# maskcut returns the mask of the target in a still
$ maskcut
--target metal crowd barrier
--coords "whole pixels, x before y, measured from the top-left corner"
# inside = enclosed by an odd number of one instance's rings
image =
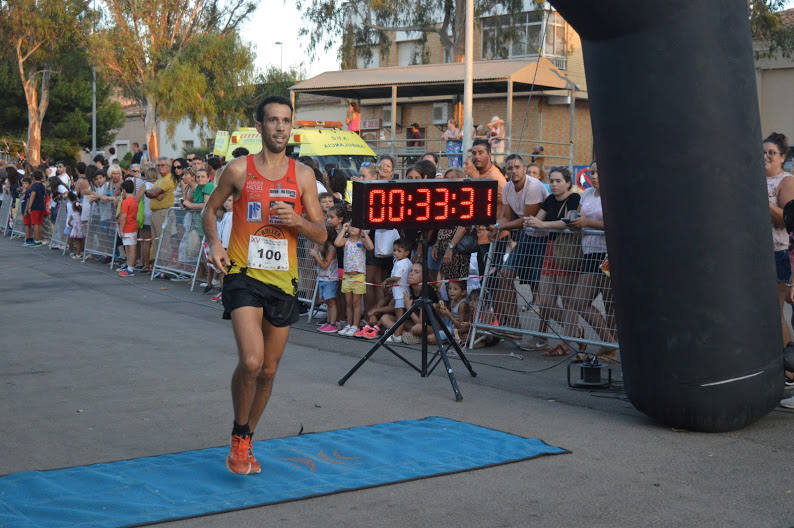
[[[7,235],[10,234],[11,221],[12,217],[12,204],[14,200],[11,195],[4,193],[2,195],[2,203],[0,206],[0,232]]]
[[[298,300],[310,304],[309,317],[310,322],[314,309],[315,299],[318,285],[317,280],[316,263],[310,253],[315,246],[315,244],[302,236],[299,236],[297,242],[298,278],[298,289],[297,296]]]
[[[200,213],[195,211],[188,211],[178,207],[173,207],[168,210],[159,242],[152,270],[151,279],[159,275],[167,274],[179,278],[186,278],[194,282],[198,271],[203,242],[203,233],[201,229]]]
[[[17,202],[16,211],[14,215],[13,220],[11,231],[11,239],[18,237],[21,238],[25,238],[25,231],[23,215],[21,204],[21,200],[18,199]]]
[[[83,262],[87,259],[88,255],[93,255],[110,259],[110,267],[112,268],[115,261],[117,233],[117,224],[113,213],[114,209],[111,203],[106,203],[96,202],[91,204],[89,214],[89,219],[87,223],[85,235],[85,246],[83,254]]]
[[[615,324],[614,305],[606,253],[583,253],[582,241],[585,236],[585,246],[588,250],[604,236],[604,231],[584,230],[580,232],[541,230],[529,228],[525,232],[527,243],[515,245],[508,239],[493,242],[490,246],[479,299],[476,305],[469,345],[473,348],[477,333],[490,333],[498,336],[533,337],[545,339],[563,339],[567,342],[580,344],[581,351],[587,345],[611,348],[617,348],[617,330]],[[519,231],[513,231],[512,238],[518,240]],[[578,351],[569,345],[568,352]]]
[[[62,249],[64,254],[68,246],[69,235],[66,232],[68,217],[67,211],[68,211],[66,200],[62,200],[58,205],[56,212],[56,221],[53,226],[50,238],[50,249]]]

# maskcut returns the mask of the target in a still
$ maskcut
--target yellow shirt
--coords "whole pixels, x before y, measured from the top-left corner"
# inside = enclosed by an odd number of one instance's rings
[[[171,208],[174,204],[174,195],[175,185],[172,175],[169,174],[160,178],[153,184],[161,189],[166,193],[157,199],[150,199],[150,206],[151,210],[157,210]]]

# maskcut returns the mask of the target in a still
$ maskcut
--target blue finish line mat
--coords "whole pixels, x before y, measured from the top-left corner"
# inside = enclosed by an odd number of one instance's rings
[[[239,476],[230,473],[224,465],[229,446],[48,471],[29,471],[0,477],[0,527],[47,526],[51,527],[82,526],[111,527],[137,525],[206,515],[481,468],[524,460],[540,456],[567,453],[565,449],[548,445],[541,441],[440,417],[430,417],[419,420],[410,420],[254,442],[254,453],[263,468],[259,475]]]

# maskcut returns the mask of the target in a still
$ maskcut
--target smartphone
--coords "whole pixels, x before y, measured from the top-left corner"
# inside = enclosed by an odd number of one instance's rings
[[[566,224],[570,223],[571,219],[569,218],[562,218],[561,221],[562,221]]]

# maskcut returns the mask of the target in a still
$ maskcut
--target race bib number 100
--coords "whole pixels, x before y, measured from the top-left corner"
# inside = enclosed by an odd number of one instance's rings
[[[287,271],[289,268],[288,255],[288,241],[285,239],[275,239],[253,235],[251,235],[249,240],[248,261],[248,268],[255,269],[278,271]]]

